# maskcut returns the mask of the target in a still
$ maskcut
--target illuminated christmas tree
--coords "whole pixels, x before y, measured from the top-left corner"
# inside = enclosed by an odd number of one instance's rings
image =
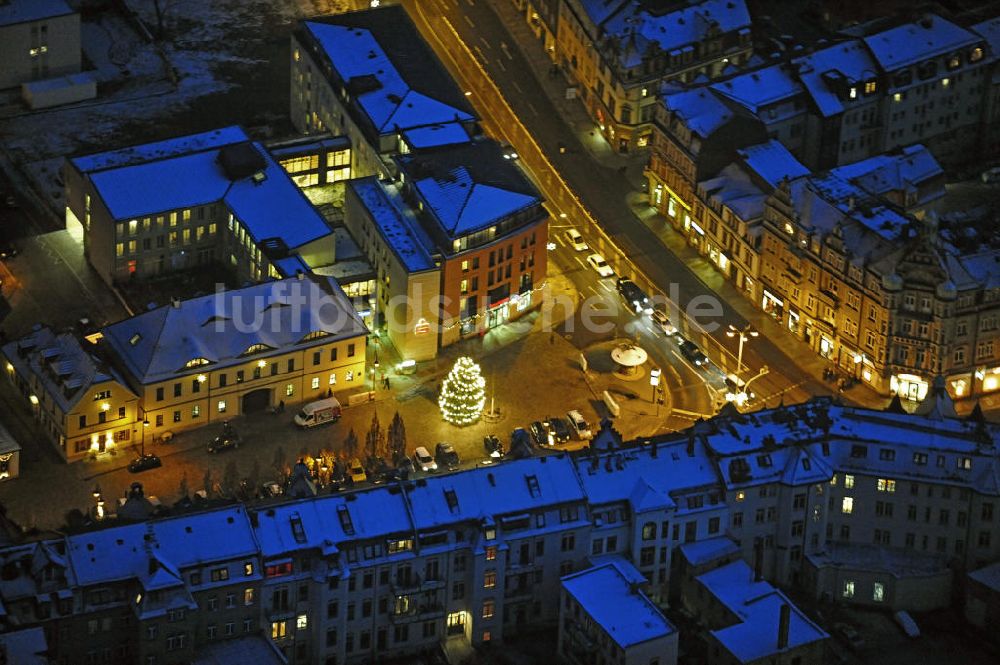
[[[480,366],[467,357],[461,357],[456,362],[453,368],[444,381],[439,398],[439,404],[444,419],[452,424],[462,426],[474,423],[481,418],[485,402],[485,381],[482,376]]]

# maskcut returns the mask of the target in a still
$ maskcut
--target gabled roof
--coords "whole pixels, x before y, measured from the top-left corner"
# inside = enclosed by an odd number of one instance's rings
[[[352,97],[378,134],[383,135],[425,126],[473,121],[475,117],[464,96],[450,78],[401,8],[387,7],[368,11],[314,18],[303,23],[304,30],[314,39],[348,89],[352,89]]]
[[[488,184],[475,182],[466,167],[460,167],[443,177],[429,177],[417,181],[415,185],[447,233],[454,236],[461,236],[491,226],[504,217],[536,203],[537,197],[506,190]]]
[[[678,631],[643,592],[637,589],[634,581],[637,577],[634,567],[622,557],[562,578],[562,585],[565,591],[576,600],[586,613],[623,649],[652,640],[667,637]]]
[[[778,64],[748,72],[715,84],[711,87],[742,105],[754,114],[758,114],[763,107],[783,102],[789,102],[805,90],[785,64]]]
[[[792,180],[810,174],[810,170],[800,163],[781,142],[773,139],[765,143],[748,146],[737,151],[746,165],[773,187],[777,186],[780,181],[784,179]]]
[[[705,139],[736,116],[733,110],[718,97],[719,93],[712,88],[701,87],[688,90],[669,92],[663,96],[663,101],[667,109],[677,115],[691,131]]]
[[[844,103],[830,84],[830,77],[842,78],[848,83],[875,78],[878,73],[878,66],[861,40],[851,39],[794,60],[800,81],[805,87],[816,106],[821,116],[827,117],[835,115],[844,111]]]
[[[46,394],[65,413],[70,413],[76,405],[85,395],[89,395],[92,386],[111,381],[117,382],[127,391],[129,386],[116,371],[101,361],[82,345],[82,341],[70,332],[56,333],[48,327],[38,327],[29,334],[2,347],[3,353],[21,376],[33,375],[44,389]]]
[[[39,21],[75,13],[64,0],[9,0],[0,3],[0,27],[33,21]]]
[[[367,334],[367,329],[335,279],[307,274],[302,279],[290,278],[217,293],[163,306],[108,326],[103,330],[104,338],[128,371],[141,384],[149,384],[198,371],[187,363],[195,361],[210,369],[245,363],[249,356],[262,358],[287,352],[291,348],[304,348],[338,339],[349,339]],[[323,335],[317,339],[306,339],[312,333]]]
[[[982,39],[978,35],[963,28],[934,14],[927,14],[918,21],[908,23],[865,37],[864,41],[879,64],[888,72],[935,57],[952,53],[958,49],[973,45]]]

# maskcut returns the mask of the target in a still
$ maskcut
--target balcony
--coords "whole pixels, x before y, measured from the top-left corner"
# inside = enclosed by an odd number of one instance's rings
[[[394,578],[391,584],[392,591],[397,595],[403,595],[416,592],[432,591],[443,588],[447,585],[444,580],[437,577],[431,578],[426,578],[418,574],[414,574],[405,577],[401,576]]]

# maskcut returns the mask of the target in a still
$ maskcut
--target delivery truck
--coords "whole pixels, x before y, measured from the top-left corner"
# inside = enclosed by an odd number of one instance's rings
[[[294,422],[298,427],[307,428],[338,421],[341,416],[341,405],[337,399],[332,397],[305,404],[300,411],[294,417]]]

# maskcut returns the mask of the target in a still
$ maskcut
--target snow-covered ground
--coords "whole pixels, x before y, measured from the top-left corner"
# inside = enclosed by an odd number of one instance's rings
[[[99,81],[99,98],[68,107],[28,112],[12,94],[0,102],[0,145],[33,181],[36,191],[48,199],[54,210],[61,210],[61,188],[56,180],[61,158],[228,124],[259,125],[261,120],[287,117],[288,37],[298,18],[344,9],[347,0],[159,0],[164,10],[164,37],[159,44],[148,44],[126,18],[109,10],[83,14],[82,36],[85,58]],[[153,0],[126,0],[153,32],[157,25]]]

